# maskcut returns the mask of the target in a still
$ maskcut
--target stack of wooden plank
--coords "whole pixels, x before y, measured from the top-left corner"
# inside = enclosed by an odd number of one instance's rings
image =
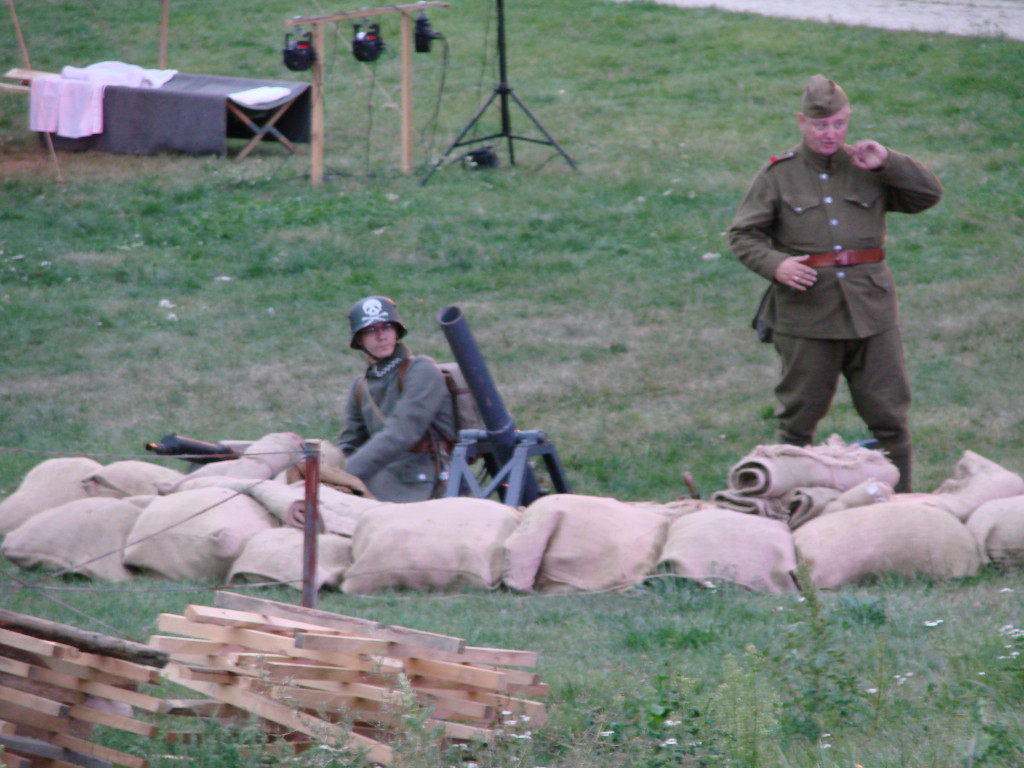
[[[173,634],[151,636],[149,645],[171,655],[163,676],[206,697],[206,703],[219,702],[259,717],[273,733],[365,751],[368,758],[386,766],[394,761],[393,742],[410,713],[430,714],[424,725],[450,741],[492,741],[512,721],[538,726],[546,720],[545,704],[534,699],[546,696],[547,688],[536,673],[519,668],[536,665],[535,652],[467,646],[463,639],[381,624],[367,620],[220,591],[214,607],[190,605],[183,616],[163,613],[158,620],[158,631]]]
[[[0,747],[0,765],[18,768],[33,766],[104,768],[117,764],[129,768],[146,768],[146,760],[91,742],[92,728],[98,724],[148,737],[155,737],[155,725],[134,718],[135,708],[157,713],[165,706],[161,699],[140,691],[138,686],[160,683],[159,668],[167,664],[168,655],[147,646],[0,609]]]

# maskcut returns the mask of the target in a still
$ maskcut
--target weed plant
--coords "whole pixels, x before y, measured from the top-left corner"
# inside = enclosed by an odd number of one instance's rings
[[[549,433],[577,493],[665,501],[687,495],[681,473],[691,471],[703,496],[724,486],[729,466],[772,435],[774,355],[748,327],[763,284],[729,256],[723,233],[751,176],[768,157],[795,144],[799,90],[817,70],[842,82],[854,102],[852,138],[872,137],[927,162],[945,183],[946,197],[935,211],[890,219],[889,245],[913,387],[918,489],[937,487],[968,449],[1021,473],[1024,417],[1020,397],[1022,186],[1020,124],[1024,43],[1003,39],[892,32],[637,3],[522,0],[506,8],[510,84],[581,168],[575,173],[550,147],[517,142],[515,166],[499,143],[500,168],[478,172],[457,160],[418,183],[497,84],[494,3],[470,0],[430,13],[445,42],[415,61],[416,174],[399,174],[397,23],[382,23],[388,50],[376,66],[364,67],[347,54],[348,25],[330,32],[326,60],[326,184],[310,186],[308,148],[293,156],[266,140],[246,159],[61,152],[55,161],[27,128],[27,102],[20,94],[0,93],[0,495],[12,492],[29,468],[51,455],[131,456],[169,431],[206,439],[254,439],[274,430],[331,438],[339,431],[342,398],[362,363],[348,348],[347,309],[356,298],[380,291],[398,300],[415,351],[451,359],[434,318],[449,303],[461,306],[517,426]],[[325,609],[465,637],[473,644],[538,650],[550,694],[551,724],[539,729],[520,723],[501,744],[438,755],[413,741],[408,766],[653,766],[996,766],[1021,765],[1022,609],[1017,575],[990,571],[952,584],[900,580],[795,599],[657,580],[628,594],[530,598],[508,594],[321,596]],[[280,64],[285,18],[323,10],[282,2],[176,0],[171,6],[169,65],[182,71],[288,80],[306,79]],[[156,67],[160,24],[156,3],[26,2],[17,10],[32,64],[42,71],[112,59]],[[74,579],[53,580],[62,592],[16,589],[19,580],[38,580],[4,563],[5,608],[145,639],[158,614],[213,600],[203,586],[136,581],[126,589],[96,593]],[[219,748],[188,752],[191,764],[262,764],[260,744],[229,752],[243,738],[234,730],[208,736]],[[842,393],[819,435],[869,436]],[[311,765],[358,765],[358,756],[320,749],[288,759]],[[10,66],[22,65],[12,23],[3,23],[0,38]],[[174,750],[142,741],[128,746],[158,765]],[[499,128],[492,108],[473,136]],[[513,128],[529,134],[530,122],[513,106]],[[270,590],[264,596],[296,602],[295,592]]]

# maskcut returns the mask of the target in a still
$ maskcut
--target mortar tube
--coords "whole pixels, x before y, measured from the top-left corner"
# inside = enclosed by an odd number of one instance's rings
[[[495,456],[501,465],[505,465],[513,456],[516,440],[516,429],[513,419],[506,409],[487,368],[464,315],[458,306],[450,305],[440,311],[437,318],[457,363],[460,367],[482,417]],[[542,494],[531,467],[527,464],[523,487],[523,504],[528,505]]]

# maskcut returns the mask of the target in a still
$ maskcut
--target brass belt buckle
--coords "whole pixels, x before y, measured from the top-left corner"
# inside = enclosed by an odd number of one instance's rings
[[[839,252],[835,254],[834,261],[834,265],[839,266],[845,266],[849,264],[849,257],[850,255],[848,251],[844,250]]]

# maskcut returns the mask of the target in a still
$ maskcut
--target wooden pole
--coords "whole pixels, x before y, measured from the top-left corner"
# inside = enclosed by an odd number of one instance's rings
[[[161,27],[159,61],[159,70],[167,69],[168,32],[169,22],[169,0],[162,0]]]
[[[402,11],[400,29],[401,53],[401,85],[402,101],[401,124],[401,167],[404,175],[410,175],[413,170],[413,123],[412,114],[413,108],[412,85],[413,81],[412,74],[413,20],[411,14]]]
[[[15,30],[24,62],[25,68],[31,72],[32,69],[26,45],[22,33],[14,4],[14,0],[9,0],[9,5]],[[54,163],[56,171],[58,183],[62,183],[63,179],[59,160],[56,153],[52,138],[49,132],[44,132],[49,153]]]
[[[325,37],[324,24],[320,22],[313,24],[313,47],[316,54],[312,69],[312,86],[311,167],[310,175],[312,186],[319,186],[323,184],[324,170],[324,96],[323,92],[324,74],[324,67],[323,62]]]
[[[315,442],[309,441],[305,443],[305,499],[303,583],[302,594],[302,607],[316,609],[318,586],[315,582],[318,564],[318,535],[320,531],[320,523],[318,502],[319,490],[319,474],[320,451]]]

